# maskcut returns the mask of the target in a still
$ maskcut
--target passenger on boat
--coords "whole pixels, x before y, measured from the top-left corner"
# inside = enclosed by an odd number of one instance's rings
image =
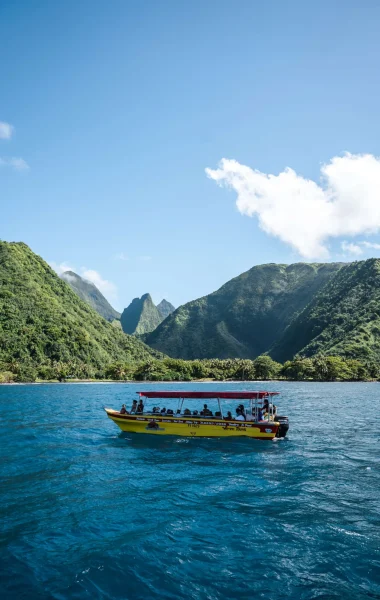
[[[204,404],[204,407],[202,411],[201,410],[201,415],[204,416],[212,416],[213,413],[208,408],[207,404]]]
[[[237,408],[236,411],[236,415],[235,420],[244,421],[245,421],[245,417],[242,413],[240,408]]]
[[[125,414],[127,413],[125,404],[123,404],[120,410],[120,414]]]
[[[156,406],[157,407],[153,407],[153,414],[156,414],[160,412],[160,408]]]
[[[273,413],[274,417],[276,415],[277,409],[276,405],[269,403],[269,399],[265,399],[263,403],[263,408],[262,406],[263,413]]]
[[[138,404],[136,412],[142,414],[144,409],[144,405],[142,399],[140,399]]]
[[[184,415],[189,416],[191,415],[191,413],[190,409],[186,408],[184,411]]]
[[[161,412],[162,415],[165,415],[166,413],[166,409],[167,408],[163,407],[160,412]]]
[[[131,409],[131,413],[136,413],[137,411],[137,400],[133,400],[133,401]]]
[[[237,407],[239,408],[242,415],[243,415],[245,421],[247,419],[246,417],[245,408],[243,404],[241,404]]]
[[[228,415],[224,417],[224,420],[232,420],[232,416],[231,411],[228,411],[227,414]]]

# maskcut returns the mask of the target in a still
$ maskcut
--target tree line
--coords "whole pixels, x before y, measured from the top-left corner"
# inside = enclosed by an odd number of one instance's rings
[[[17,382],[25,382],[80,379],[131,381],[188,381],[210,379],[217,381],[232,380],[272,380],[277,379],[297,381],[364,381],[380,379],[380,364],[373,361],[366,362],[337,356],[317,355],[311,358],[297,356],[283,364],[276,362],[265,354],[253,360],[245,359],[217,359],[187,360],[168,358],[160,360],[152,358],[139,362],[126,362],[120,361],[98,368],[75,360],[66,362],[53,361],[39,366],[30,365],[16,361],[0,364],[0,383]]]

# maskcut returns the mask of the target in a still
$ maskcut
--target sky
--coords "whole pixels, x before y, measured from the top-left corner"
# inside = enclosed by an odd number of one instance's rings
[[[379,0],[310,1],[200,0],[91,0],[56,2],[44,0],[0,1],[1,74],[0,81],[0,239],[25,242],[59,272],[70,268],[96,284],[117,309],[122,310],[135,297],[150,292],[155,302],[165,298],[177,306],[218,289],[223,283],[258,264],[357,260],[380,255],[380,80],[378,70],[380,61]]]

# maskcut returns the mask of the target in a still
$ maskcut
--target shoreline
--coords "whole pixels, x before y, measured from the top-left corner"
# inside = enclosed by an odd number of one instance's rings
[[[216,384],[237,383],[321,383],[380,383],[378,379],[364,380],[335,380],[331,381],[325,380],[310,380],[280,379],[262,380],[258,379],[254,380],[218,380],[207,378],[205,379],[196,379],[189,381],[182,380],[172,381],[131,380],[103,380],[81,379],[73,379],[64,381],[52,380],[28,382],[0,382],[0,386],[14,386],[37,385],[73,385],[78,384],[87,385],[92,384],[96,385],[115,384],[132,384],[167,385],[201,383],[212,383]]]

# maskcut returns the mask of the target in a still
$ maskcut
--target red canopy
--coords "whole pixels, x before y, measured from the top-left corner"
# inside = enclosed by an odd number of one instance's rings
[[[146,392],[137,392],[141,398],[141,396],[148,398],[167,398],[200,399],[212,399],[216,398],[223,399],[232,399],[236,400],[249,399],[261,399],[269,396],[273,396],[279,394],[279,392],[257,391],[206,391],[202,392],[194,391],[148,391]]]

